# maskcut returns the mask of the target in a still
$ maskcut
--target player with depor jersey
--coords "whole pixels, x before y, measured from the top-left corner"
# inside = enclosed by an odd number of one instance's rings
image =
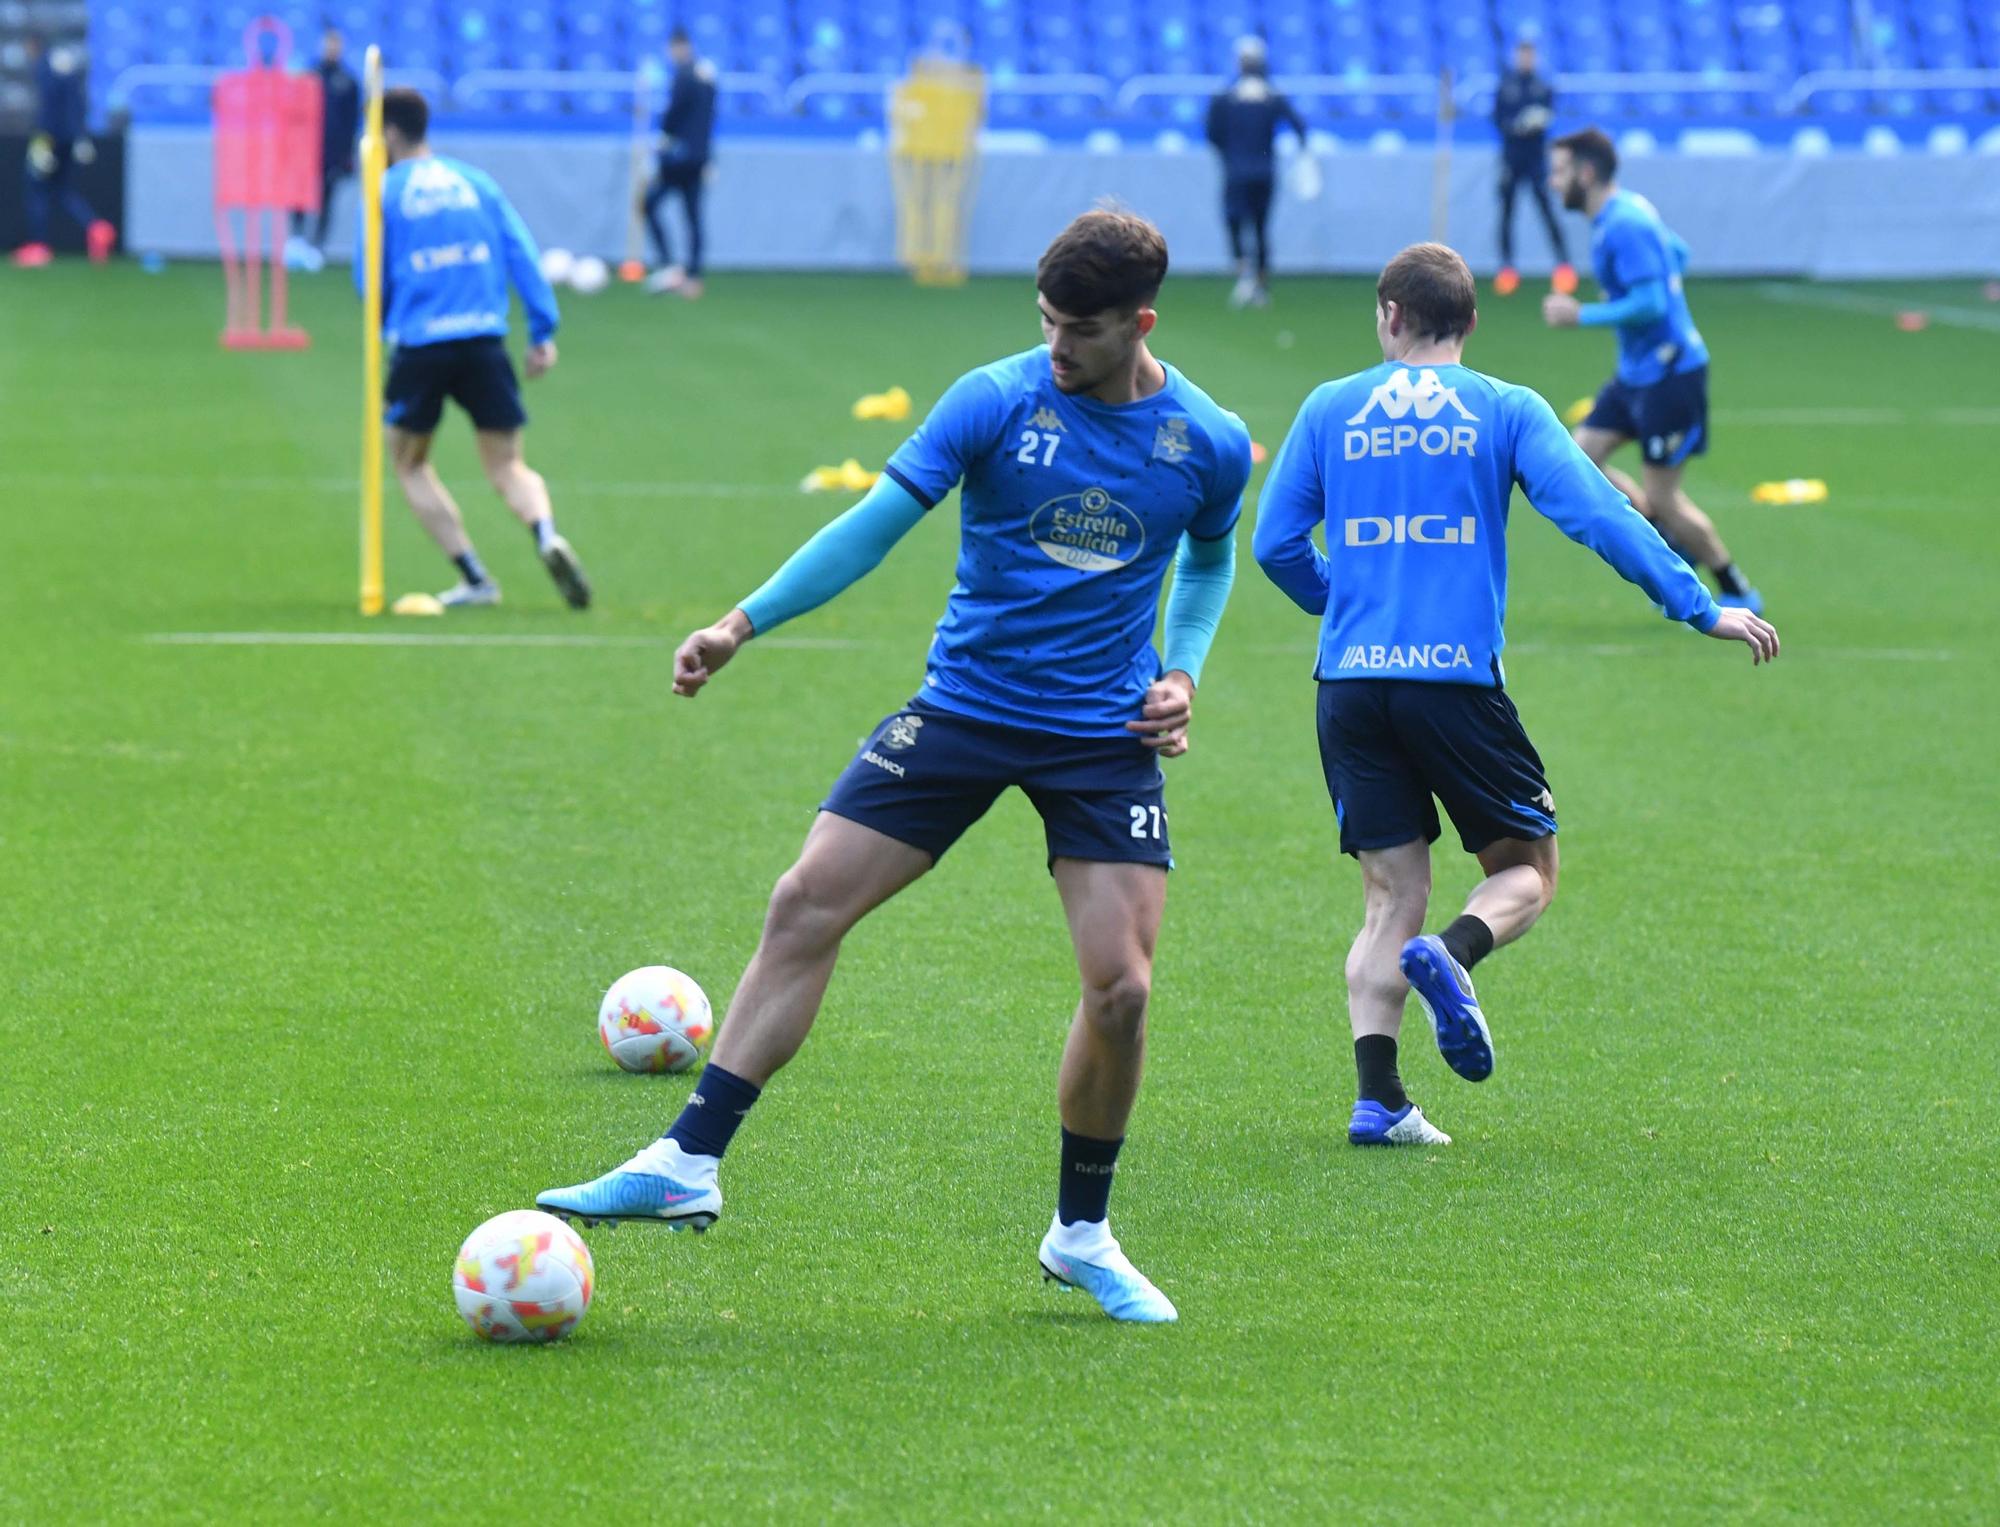
[[[1616,184],[1617,150],[1604,132],[1591,127],[1556,140],[1549,181],[1567,210],[1586,212],[1592,219],[1591,260],[1606,300],[1588,305],[1560,291],[1544,297],[1544,319],[1551,327],[1613,327],[1618,340],[1617,369],[1574,434],[1579,445],[1683,557],[1708,570],[1716,580],[1720,604],[1762,612],[1762,598],[1739,570],[1711,520],[1681,488],[1686,461],[1708,449],[1708,349],[1691,316],[1683,283],[1689,248],[1665,224],[1649,200]],[[1635,439],[1642,449],[1642,487],[1607,464],[1616,450]]]
[[[590,604],[590,586],[571,546],[556,530],[547,483],[524,462],[523,439],[527,416],[506,347],[510,280],[527,313],[530,343],[523,366],[532,379],[556,365],[557,305],[531,234],[492,178],[474,167],[434,153],[428,143],[428,107],[421,93],[396,87],[383,95],[384,142],[390,167],[382,186],[384,334],[396,346],[385,385],[387,441],[398,482],[417,519],[459,570],[461,582],[438,597],[447,608],[498,604],[501,593],[472,546],[456,503],[429,460],[445,399],[457,401],[474,423],[479,456],[491,486],[534,536],[539,557],[568,605],[581,610]],[[366,262],[359,229],[354,270],[357,291],[364,286]]]
[[[1431,1019],[1446,1064],[1473,1082],[1492,1073],[1494,1044],[1468,972],[1490,951],[1523,935],[1551,902],[1557,882],[1556,816],[1542,764],[1502,686],[1508,502],[1516,484],[1536,509],[1642,589],[1668,617],[1714,637],[1749,643],[1756,663],[1778,654],[1777,632],[1749,610],[1721,608],[1690,569],[1594,467],[1539,395],[1464,367],[1461,352],[1476,323],[1474,278],[1462,257],[1442,244],[1415,244],[1392,259],[1378,278],[1376,324],[1383,363],[1318,387],[1307,399],[1261,491],[1253,549],[1266,574],[1322,624],[1316,665],[1319,749],[1344,851],[1358,858],[1364,885],[1364,922],[1345,963],[1359,1089],[1348,1136],[1356,1144],[1449,1144],[1404,1092],[1396,1056],[1405,992],[1413,988]],[[1423,935],[1431,884],[1430,847],[1440,831],[1435,796],[1487,875],[1442,935]],[[1323,525],[1325,552],[1311,537]]]
[[[862,576],[960,483],[958,572],[916,696],[877,725],[826,799],[796,863],[776,884],[761,937],[688,1104],[666,1136],[596,1181],[539,1194],[539,1207],[591,1221],[641,1219],[704,1230],[721,1212],[716,1169],[742,1118],[811,1029],[845,934],[868,912],[921,877],[1010,785],[1020,787],[1043,818],[1049,864],[1071,932],[1082,988],[1059,1068],[1060,1156],[1057,1211],[1038,1253],[1048,1278],[1087,1289],[1115,1319],[1172,1322],[1175,1306],[1125,1258],[1107,1223],[1112,1174],[1140,1082],[1152,965],[1171,861],[1160,759],[1184,753],[1196,684],[1234,575],[1233,533],[1251,463],[1246,427],[1148,349],[1168,253],[1158,229],[1132,214],[1098,210],[1079,217],[1047,247],[1036,272],[1044,345],[969,372],[953,384],[863,501],[832,522],[724,619],[689,636],[676,654],[676,692],[693,697],[753,638],[825,602]],[[1163,580],[1173,564],[1162,657],[1153,646]]]

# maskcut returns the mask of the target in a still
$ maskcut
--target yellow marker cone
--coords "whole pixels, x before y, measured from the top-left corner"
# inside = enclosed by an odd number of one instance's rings
[[[1793,479],[1760,483],[1754,486],[1751,493],[1752,501],[1760,504],[1777,505],[1810,504],[1824,502],[1828,496],[1828,487],[1824,479]]]
[[[1572,403],[1562,414],[1563,422],[1573,428],[1581,424],[1588,416],[1594,406],[1595,401],[1594,397],[1585,397]]]
[[[912,398],[902,386],[894,386],[885,392],[864,395],[852,406],[852,416],[858,420],[900,421],[908,418],[912,408]]]
[[[443,615],[445,609],[436,597],[427,593],[411,592],[397,598],[391,607],[392,614],[399,616],[433,617]]]
[[[814,468],[801,482],[801,490],[808,492],[835,491],[861,492],[873,486],[880,474],[862,467],[857,459],[849,458],[837,466],[823,466]]]

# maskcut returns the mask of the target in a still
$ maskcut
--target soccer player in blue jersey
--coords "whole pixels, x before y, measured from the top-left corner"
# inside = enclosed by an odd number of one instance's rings
[[[414,514],[460,573],[461,582],[438,597],[448,607],[495,605],[501,596],[466,534],[460,511],[429,460],[445,399],[455,399],[474,423],[480,459],[493,489],[534,535],[538,554],[565,601],[576,610],[588,607],[591,589],[572,547],[556,530],[547,483],[524,462],[523,439],[527,416],[506,347],[510,280],[528,314],[530,345],[523,366],[531,380],[555,366],[558,310],[531,234],[491,177],[473,167],[433,153],[428,144],[428,107],[419,92],[400,88],[383,93],[384,139],[390,168],[383,183],[384,335],[396,346],[385,387],[387,442],[399,484]],[[357,232],[356,289],[363,285],[365,265]]]
[[[538,1195],[541,1208],[591,1221],[646,1219],[705,1229],[721,1211],[716,1168],[744,1114],[807,1038],[847,932],[868,912],[924,875],[1009,786],[1019,786],[1043,818],[1051,873],[1069,924],[1082,986],[1059,1071],[1060,1159],[1056,1213],[1038,1254],[1049,1279],[1087,1289],[1115,1319],[1172,1322],[1175,1306],[1127,1260],[1107,1224],[1112,1175],[1140,1081],[1153,958],[1171,862],[1160,759],[1185,752],[1195,686],[1234,576],[1233,533],[1251,464],[1246,427],[1148,349],[1168,253],[1158,229],[1133,215],[1097,210],[1075,220],[1046,250],[1036,272],[1044,345],[969,372],[951,387],[860,503],[827,526],[724,619],[689,636],[676,654],[676,692],[695,696],[747,642],[830,599],[875,567],[900,538],[961,483],[958,571],[917,695],[878,725],[827,797],[797,862],[776,884],[761,937],[687,1107],[665,1137],[596,1181]],[[1174,567],[1162,658],[1152,643],[1168,564]]]
[[[1574,435],[1579,445],[1684,557],[1708,570],[1717,582],[1719,604],[1762,612],[1762,598],[1740,572],[1709,518],[1681,488],[1685,462],[1708,449],[1708,350],[1691,316],[1682,281],[1688,250],[1644,197],[1616,186],[1617,154],[1609,137],[1593,127],[1556,140],[1549,182],[1568,210],[1586,212],[1592,219],[1591,263],[1606,300],[1584,305],[1572,295],[1552,293],[1543,300],[1544,319],[1551,327],[1613,327],[1618,340],[1617,370]],[[1643,459],[1641,488],[1608,464],[1611,455],[1629,441],[1639,442]]]
[[[1715,638],[1747,642],[1757,663],[1778,654],[1777,633],[1750,610],[1720,607],[1698,578],[1588,460],[1538,394],[1467,369],[1460,358],[1476,322],[1474,277],[1457,252],[1421,243],[1394,257],[1378,279],[1379,366],[1320,386],[1308,397],[1262,489],[1252,547],[1267,575],[1322,625],[1316,667],[1320,751],[1344,852],[1357,856],[1364,883],[1364,922],[1345,963],[1359,1089],[1348,1136],[1356,1144],[1449,1144],[1404,1092],[1396,1043],[1408,989],[1429,1013],[1443,1058],[1461,1077],[1482,1081],[1493,1069],[1492,1038],[1468,973],[1491,950],[1523,935],[1552,901],[1557,878],[1554,804],[1541,763],[1502,684],[1507,512],[1515,485],[1542,514],[1641,588],[1668,617]],[[1435,796],[1487,875],[1442,935],[1423,935],[1431,884],[1430,845],[1441,833]],[[1326,552],[1311,538],[1323,525]]]

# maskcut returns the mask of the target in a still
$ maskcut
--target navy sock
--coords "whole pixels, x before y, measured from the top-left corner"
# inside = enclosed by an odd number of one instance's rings
[[[472,585],[484,584],[487,580],[487,574],[475,551],[469,550],[452,559],[465,581]]]
[[[1064,1127],[1061,1131],[1061,1174],[1059,1188],[1058,1218],[1064,1226],[1080,1221],[1102,1222],[1108,1217],[1108,1203],[1116,1161],[1124,1140],[1104,1141],[1074,1134]]]
[[[1398,1070],[1398,1040],[1393,1036],[1382,1034],[1358,1036],[1354,1041],[1358,1081],[1358,1097],[1378,1103],[1393,1113],[1405,1107],[1408,1101]]]
[[[1462,966],[1469,971],[1494,948],[1494,939],[1490,928],[1478,917],[1466,914],[1454,920],[1439,937],[1452,957]]]
[[[1741,597],[1750,593],[1750,586],[1735,563],[1730,562],[1712,570],[1719,586],[1725,594],[1736,597]]]
[[[722,1157],[746,1114],[761,1094],[761,1089],[712,1063],[705,1066],[685,1107],[665,1137],[676,1142],[687,1153]]]

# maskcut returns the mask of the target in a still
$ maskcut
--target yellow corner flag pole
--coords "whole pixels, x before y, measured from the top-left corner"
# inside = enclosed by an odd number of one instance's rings
[[[383,234],[382,189],[386,168],[386,149],[383,136],[382,65],[379,47],[367,49],[365,68],[366,110],[364,134],[360,146],[360,184],[363,225],[363,404],[362,423],[360,612],[367,617],[381,614],[384,599],[382,474],[384,450],[381,381],[382,362]]]

